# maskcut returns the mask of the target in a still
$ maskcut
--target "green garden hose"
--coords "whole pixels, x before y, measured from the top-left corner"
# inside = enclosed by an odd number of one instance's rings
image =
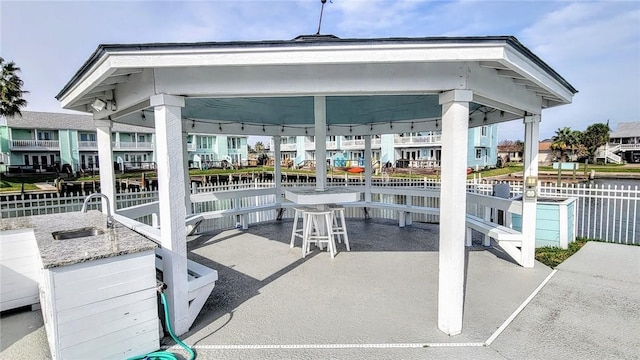
[[[166,327],[170,335],[176,343],[186,350],[189,354],[189,360],[194,360],[196,356],[193,350],[187,345],[183,342],[174,334],[170,324],[169,314],[167,302],[165,294],[162,292],[160,292],[162,302],[164,309]],[[179,359],[172,353],[167,351],[157,351],[149,354],[132,357],[126,360],[175,360]]]

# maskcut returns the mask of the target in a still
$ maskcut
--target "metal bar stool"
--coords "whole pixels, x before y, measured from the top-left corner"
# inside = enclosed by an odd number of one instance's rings
[[[293,227],[291,235],[290,244],[290,248],[293,248],[295,244],[295,238],[298,237],[303,240],[303,235],[306,218],[305,220],[305,212],[311,209],[311,208],[303,206],[299,207],[294,207],[294,212],[295,210],[293,221]],[[298,220],[302,218],[302,227],[298,228]]]
[[[334,238],[332,222],[332,216],[333,212],[329,210],[310,209],[303,212],[307,223],[304,226],[302,249],[302,253],[303,259],[310,251],[310,244],[315,243],[318,247],[322,248],[322,244],[326,243],[332,259],[335,257],[336,249]]]
[[[347,251],[350,251],[350,246],[346,227],[345,214],[345,210],[344,206],[336,204],[329,204],[328,207],[332,212],[332,220],[333,228],[332,226],[333,233],[340,244],[344,241]]]

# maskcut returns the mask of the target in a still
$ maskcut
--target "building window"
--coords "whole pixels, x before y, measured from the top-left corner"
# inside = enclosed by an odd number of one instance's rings
[[[481,159],[482,157],[482,149],[476,149],[475,152],[475,158],[477,159]]]
[[[50,132],[38,132],[38,140],[49,140],[51,139]]]
[[[81,133],[80,136],[80,141],[96,141],[96,134],[88,133]]]
[[[481,136],[486,137],[488,133],[488,127],[486,126],[482,126],[481,129]]]
[[[228,149],[240,149],[241,147],[241,138],[240,138],[231,137],[227,139],[228,141]]]
[[[138,142],[146,142],[145,137],[145,135],[138,135]]]

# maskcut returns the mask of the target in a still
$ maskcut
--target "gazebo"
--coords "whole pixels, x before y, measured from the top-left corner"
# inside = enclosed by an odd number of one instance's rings
[[[462,331],[464,287],[466,190],[466,156],[468,128],[522,119],[525,130],[524,173],[527,190],[522,202],[523,238],[516,255],[523,267],[534,267],[538,133],[543,109],[570,103],[576,90],[555,71],[512,36],[343,39],[327,35],[309,35],[285,41],[223,42],[100,45],[56,97],[65,109],[93,113],[97,131],[100,164],[112,163],[111,125],[118,122],[155,128],[160,209],[159,214],[161,244],[168,255],[163,257],[164,280],[167,284],[174,330],[180,335],[189,330],[194,318],[187,299],[186,218],[191,209],[186,154],[186,131],[200,133],[273,136],[278,160],[280,136],[315,136],[316,159],[322,160],[326,151],[324,137],[335,135],[364,135],[366,167],[371,168],[371,135],[439,130],[442,134],[438,325],[443,332],[454,336]],[[103,166],[101,170],[101,189],[115,206],[114,167]],[[325,189],[326,161],[316,161],[317,188]],[[280,180],[280,164],[276,161],[276,190]],[[367,170],[365,184],[371,185],[371,172]]]

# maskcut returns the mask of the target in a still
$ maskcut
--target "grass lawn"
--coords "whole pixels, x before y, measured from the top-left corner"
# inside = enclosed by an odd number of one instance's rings
[[[582,238],[577,238],[575,241],[569,244],[568,249],[563,249],[556,247],[545,247],[537,248],[536,251],[535,258],[542,263],[552,268],[554,268],[579,250],[589,240]]]
[[[12,182],[7,180],[3,178],[0,182],[0,192],[3,191],[21,191],[22,189],[22,182]],[[30,182],[25,182],[24,185],[24,190],[35,190],[39,188],[37,186]]]

